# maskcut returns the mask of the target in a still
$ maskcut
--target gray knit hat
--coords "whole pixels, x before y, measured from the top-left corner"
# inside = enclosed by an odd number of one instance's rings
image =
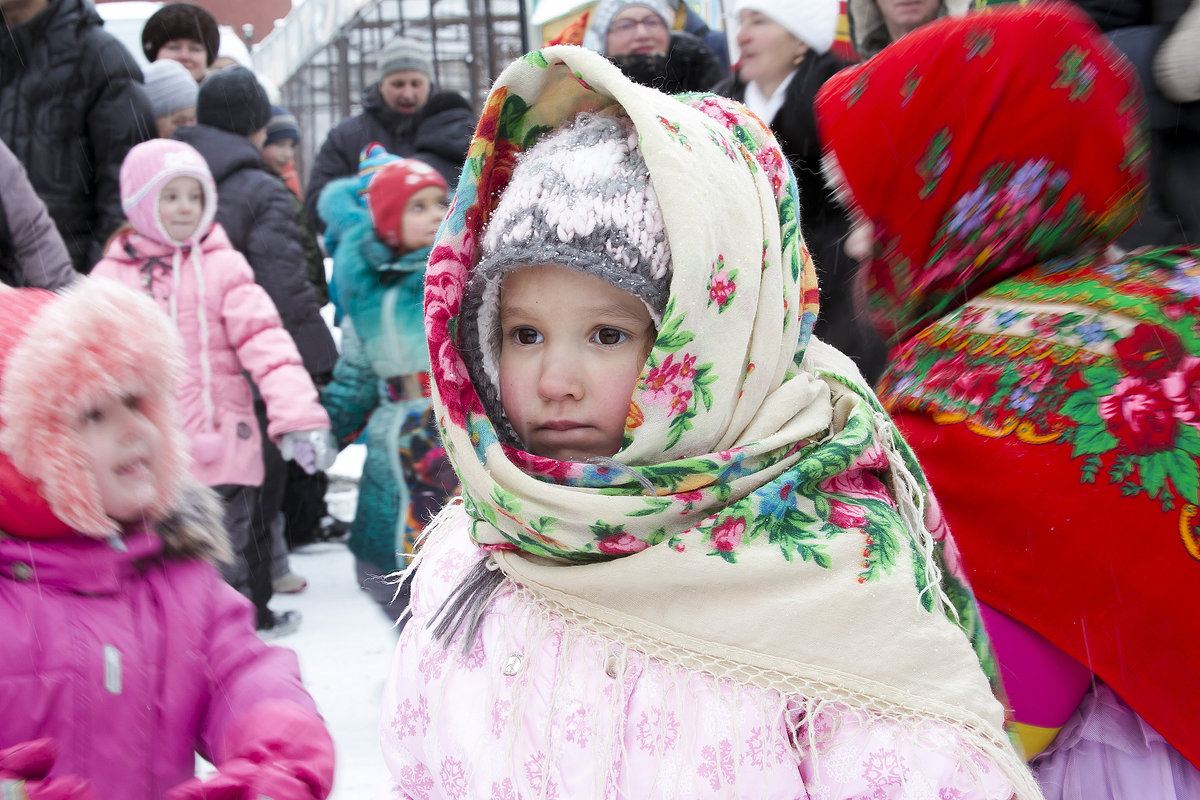
[[[516,439],[500,407],[498,370],[500,349],[499,302],[501,282],[508,271],[531,265],[556,265],[591,275],[643,300],[658,327],[669,296],[671,273],[671,256],[660,205],[649,178],[649,171],[637,146],[638,134],[629,118],[608,113],[582,113],[570,124],[550,133],[518,157],[509,182],[494,210],[480,244],[481,259],[467,283],[462,307],[464,356],[473,382],[502,438]]]
[[[423,73],[432,80],[433,71],[426,47],[418,41],[402,38],[398,38],[390,43],[380,51],[377,61],[380,80],[392,73],[404,71],[418,71]]]
[[[161,117],[187,107],[197,105],[199,87],[186,67],[179,62],[169,59],[160,59],[148,65],[144,70],[145,90],[151,104],[155,117]]]

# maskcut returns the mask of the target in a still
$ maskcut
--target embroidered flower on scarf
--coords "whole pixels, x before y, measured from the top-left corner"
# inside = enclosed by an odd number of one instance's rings
[[[707,306],[711,307],[716,304],[718,313],[722,313],[727,309],[734,298],[737,290],[736,281],[738,274],[738,270],[726,270],[724,256],[720,254],[712,266],[707,287],[709,299]]]

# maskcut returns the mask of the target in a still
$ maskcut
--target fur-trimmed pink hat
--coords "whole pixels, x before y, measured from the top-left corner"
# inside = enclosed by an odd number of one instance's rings
[[[96,478],[87,469],[75,426],[80,417],[106,396],[131,394],[140,398],[142,411],[163,436],[155,469],[158,479],[156,501],[146,514],[152,520],[172,510],[187,472],[187,444],[175,412],[175,385],[183,363],[175,330],[163,312],[150,299],[112,280],[84,277],[60,295],[37,289],[0,289],[0,533],[27,539],[61,538],[76,533],[99,538],[119,533],[120,525],[104,513]]]
[[[120,170],[120,190],[123,210],[132,226],[139,234],[159,243],[176,247],[190,243],[194,245],[209,232],[217,211],[217,195],[216,186],[207,163],[201,154],[188,144],[175,140],[156,138],[136,145],[127,153]],[[164,227],[159,212],[159,198],[165,185],[178,176],[195,178],[201,185],[204,198],[204,207],[199,224],[188,242],[179,242],[172,239]]]

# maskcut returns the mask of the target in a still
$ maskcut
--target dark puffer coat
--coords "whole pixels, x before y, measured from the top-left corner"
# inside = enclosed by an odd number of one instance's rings
[[[27,169],[29,179],[53,218],[77,270],[84,273],[100,258],[106,238],[124,221],[119,194],[119,168],[127,152],[132,146],[155,135],[154,113],[141,85],[143,78],[131,55],[113,36],[101,29],[102,21],[89,0],[50,0],[48,7],[24,24],[0,33],[0,136]]]
[[[803,233],[817,269],[820,291],[820,311],[815,330],[817,336],[853,358],[870,384],[881,375],[886,359],[886,348],[866,319],[858,314],[854,300],[854,276],[859,265],[843,251],[843,244],[851,226],[847,212],[836,202],[823,174],[821,145],[818,136],[813,104],[816,93],[825,82],[846,64],[831,53],[821,54],[809,53],[802,61],[786,90],[783,104],[769,124],[795,174],[801,195],[801,222]],[[735,76],[713,88],[715,93],[744,102],[746,85]]]
[[[405,114],[390,109],[384,103],[376,83],[363,91],[363,112],[341,122],[331,130],[317,155],[309,175],[305,198],[305,208],[316,230],[324,231],[316,206],[321,191],[330,180],[357,173],[362,149],[372,142],[380,142],[389,153],[405,157],[416,157],[437,169],[452,188],[456,184],[477,120],[467,101],[457,93],[433,91],[424,106],[416,112]]]
[[[317,377],[330,373],[337,358],[336,346],[319,312],[320,308],[314,287],[308,281],[296,212],[295,199],[280,177],[270,171],[257,148],[244,137],[208,125],[196,125],[178,129],[174,137],[193,146],[203,155],[217,184],[218,206],[216,221],[222,225],[234,247],[244,255],[254,271],[256,281],[267,291],[278,310],[284,325],[293,338],[310,375]]]

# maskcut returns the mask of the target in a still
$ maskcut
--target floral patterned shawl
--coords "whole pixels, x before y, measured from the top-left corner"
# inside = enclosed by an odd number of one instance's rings
[[[649,655],[776,692],[781,716],[789,704],[810,710],[823,701],[903,722],[937,717],[954,726],[973,750],[1001,766],[1028,798],[1039,795],[1003,736],[1002,713],[972,648],[978,614],[966,588],[943,568],[944,541],[935,541],[926,519],[937,521],[918,466],[848,359],[810,337],[818,297],[813,267],[799,233],[797,187],[768,128],[735,102],[709,95],[682,95],[677,101],[631,82],[601,56],[577,47],[557,46],[527,55],[504,70],[488,99],[449,213],[436,242],[427,274],[426,309],[436,407],[449,455],[462,480],[465,512],[473,519],[473,536],[505,574],[547,611]],[[605,464],[564,463],[504,447],[486,415],[459,351],[458,324],[463,293],[489,213],[506,185],[516,153],[579,112],[615,106],[632,118],[663,214],[674,262],[671,294],[653,350],[633,393],[623,449]]]
[[[1194,610],[1200,562],[1200,249],[1184,248],[1110,257],[1105,248],[1132,220],[1143,184],[1145,144],[1137,77],[1076,8],[1036,5],[929,25],[828,84],[817,102],[822,126],[853,202],[876,225],[876,252],[866,277],[877,319],[897,336],[891,364],[879,387],[880,396],[919,455],[944,508],[979,599],[1026,624],[1098,674],[1194,764],[1200,765],[1200,697],[1190,665],[1200,664],[1200,617]]]

